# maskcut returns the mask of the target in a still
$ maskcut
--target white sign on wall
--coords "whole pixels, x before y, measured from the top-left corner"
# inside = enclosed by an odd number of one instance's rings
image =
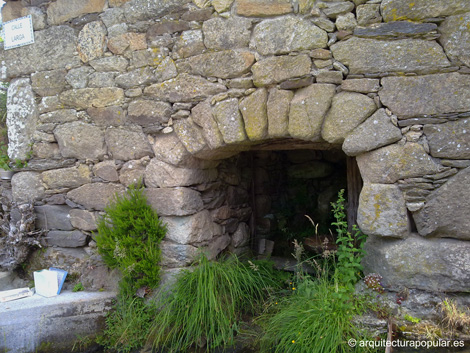
[[[10,49],[34,43],[34,35],[33,30],[32,19],[31,14],[27,16],[16,19],[3,23],[4,33],[4,49]]]

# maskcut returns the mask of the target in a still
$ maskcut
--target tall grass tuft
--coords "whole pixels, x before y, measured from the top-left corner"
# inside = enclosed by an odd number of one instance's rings
[[[237,333],[241,313],[253,313],[266,297],[269,291],[280,287],[280,282],[275,279],[275,271],[265,263],[242,263],[234,256],[220,262],[212,262],[202,255],[199,262],[192,270],[186,270],[179,275],[170,292],[159,296],[156,305],[160,310],[154,319],[149,341],[154,348],[165,349],[171,352],[186,352],[192,346],[205,347],[206,351],[210,351],[217,347],[233,345],[234,337]]]

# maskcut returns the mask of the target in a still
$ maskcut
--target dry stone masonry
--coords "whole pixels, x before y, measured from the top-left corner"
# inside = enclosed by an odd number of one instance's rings
[[[8,83],[8,117],[9,157],[24,159],[32,148],[33,156],[27,167],[13,175],[11,192],[14,202],[34,202],[38,227],[48,231],[42,241],[48,250],[34,254],[30,266],[62,266],[81,275],[85,287],[99,289],[109,283],[107,270],[99,261],[92,236],[98,218],[114,194],[123,193],[130,184],[143,181],[149,202],[168,224],[168,233],[162,244],[164,267],[174,269],[190,265],[200,248],[205,248],[213,259],[224,250],[242,254],[250,245],[250,219],[272,201],[268,192],[259,194],[255,206],[250,201],[251,174],[243,152],[281,142],[291,148],[304,144],[315,150],[342,149],[346,155],[356,158],[364,184],[359,201],[357,222],[368,238],[364,263],[366,272],[378,272],[390,290],[411,289],[452,292],[470,292],[470,52],[470,2],[465,0],[358,0],[350,1],[260,0],[9,0],[1,11],[5,21],[31,14],[35,32],[35,44],[0,52],[1,78]],[[316,172],[328,167],[319,160],[291,161]]]

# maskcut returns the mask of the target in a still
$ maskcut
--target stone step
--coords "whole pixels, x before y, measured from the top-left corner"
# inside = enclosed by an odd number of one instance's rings
[[[46,298],[36,294],[31,297],[4,303],[0,303],[0,352],[19,353],[30,353],[42,351],[59,353],[72,351],[73,344],[84,337],[95,334],[104,328],[104,316],[111,309],[113,300],[117,294],[113,292],[77,292],[65,291],[56,297]]]

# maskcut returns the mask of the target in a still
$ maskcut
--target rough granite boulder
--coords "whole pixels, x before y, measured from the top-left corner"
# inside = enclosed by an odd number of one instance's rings
[[[335,85],[329,84],[311,84],[313,85],[301,89],[296,92],[292,100],[290,105],[288,130],[290,135],[295,138],[303,139],[313,141],[322,141],[321,136],[321,131],[324,118],[331,104],[335,91]]]
[[[283,137],[288,137],[289,135],[288,129],[289,123],[289,111],[290,103],[294,95],[294,92],[287,90],[279,90],[275,88],[269,89],[269,95],[267,103],[268,131],[268,135],[270,138]]]
[[[45,196],[45,189],[42,183],[41,178],[41,174],[34,172],[21,172],[14,174],[11,180],[12,192],[12,198],[14,202],[20,203],[29,202],[33,202],[42,198]]]
[[[122,104],[124,99],[124,93],[121,88],[111,87],[106,87],[102,88],[92,88],[74,89],[62,92],[59,97],[60,101],[65,105],[75,108],[84,109],[92,107],[103,107]]]
[[[362,153],[374,150],[378,148],[391,144],[398,141],[402,138],[401,130],[391,122],[391,118],[385,112],[384,108],[377,110],[377,111],[365,121],[354,129],[345,139],[342,148],[345,153],[350,156],[356,156]]]
[[[466,118],[441,124],[428,124],[424,126],[424,133],[428,141],[431,156],[438,158],[461,159],[470,159],[470,119]]]
[[[106,4],[106,0],[83,0],[79,1],[73,0],[58,0],[48,5],[47,9],[47,13],[48,23],[51,25],[57,25],[79,16],[91,13],[102,12]]]
[[[287,0],[236,0],[236,8],[237,14],[241,16],[254,17],[260,17],[275,16],[289,13],[293,11],[291,3]]]
[[[102,159],[107,151],[104,136],[104,132],[99,128],[90,124],[77,121],[60,125],[54,130],[54,134],[59,145],[60,151],[63,157],[67,158],[88,159]]]
[[[225,143],[230,144],[235,143],[239,143],[246,141],[247,137],[245,131],[241,113],[240,114],[238,100],[234,98],[232,99],[228,99],[217,103],[214,107],[214,117],[218,125],[219,130],[223,137]]]
[[[181,8],[186,4],[192,2],[189,0],[167,0],[162,2],[158,1],[140,0],[131,0],[125,2],[122,8],[128,23],[134,23],[138,21],[145,20],[153,19],[164,16],[172,12]],[[119,2],[123,3],[123,0],[114,0]]]
[[[148,202],[157,213],[160,216],[185,216],[197,213],[203,209],[203,202],[200,193],[192,189],[184,187],[178,187],[176,188],[146,188],[145,192]]]
[[[127,160],[139,159],[145,156],[153,156],[153,152],[150,144],[146,136],[143,132],[141,127],[134,125],[135,126],[117,127],[111,127],[106,130],[105,137],[106,144],[109,152],[113,157],[115,159],[128,161]]]
[[[41,238],[42,241],[46,246],[51,247],[76,248],[85,246],[87,243],[87,236],[79,230],[68,231],[60,230],[53,230],[46,233],[45,237]]]
[[[466,240],[470,240],[470,218],[468,217],[470,210],[470,167],[467,167],[458,173],[439,188],[428,196],[423,208],[413,213],[414,218],[419,234],[428,237],[446,237]]]
[[[366,183],[362,189],[360,194],[358,211],[357,222],[361,231],[370,236],[401,238],[409,236],[409,224],[405,202],[403,195],[398,186],[387,184],[376,184]]]
[[[31,76],[31,81],[34,92],[41,96],[53,96],[59,93],[64,89],[66,85],[65,76],[67,72],[65,69],[59,69],[55,70],[52,70],[33,73]]]
[[[374,100],[362,94],[353,92],[340,92],[333,97],[330,109],[325,117],[322,129],[322,135],[323,139],[332,144],[342,144],[347,135],[366,119],[375,112],[377,108]]]
[[[212,108],[208,100],[206,100],[196,105],[191,111],[191,116],[193,121],[202,128],[202,133],[208,145],[211,149],[215,149],[222,146],[224,142],[221,132],[219,131],[217,123],[213,115]]]
[[[84,184],[91,182],[91,174],[90,170],[88,166],[84,164],[81,164],[77,167],[65,168],[46,171],[41,174],[42,180],[47,189],[73,188],[78,187]]]
[[[264,59],[257,62],[252,66],[253,80],[255,86],[260,87],[284,81],[293,78],[305,76],[310,73],[311,65],[311,61],[308,55],[302,54],[297,56],[275,56]]]
[[[250,47],[254,49],[262,55],[266,55],[287,54],[294,51],[299,51],[326,47],[328,40],[327,32],[315,26],[311,21],[291,16],[265,20],[258,24],[254,29]]]
[[[152,100],[137,99],[132,101],[129,105],[128,110],[128,115],[129,121],[139,125],[143,127],[150,127],[154,126],[161,127],[163,123],[167,123],[172,113],[172,109],[170,103],[157,101]]]
[[[93,231],[97,229],[97,216],[96,212],[92,212],[85,210],[75,209],[71,209],[69,214],[71,223],[74,227],[84,231]]]
[[[401,20],[420,21],[429,18],[453,15],[464,13],[470,11],[470,2],[459,0],[448,0],[444,1],[436,0],[416,0],[412,2],[405,0],[384,0],[381,4],[381,12],[385,22]]]
[[[199,252],[198,248],[194,246],[190,245],[184,245],[168,241],[163,240],[160,244],[160,248],[162,253],[162,258],[160,264],[162,266],[171,268],[176,267],[188,266],[195,261]]]
[[[250,27],[251,29],[251,20],[243,18],[233,18],[225,19],[218,17],[205,21],[204,22],[202,28],[204,39],[205,48],[219,50],[241,48],[249,47],[248,46],[251,34]]]
[[[51,230],[49,229],[64,230],[72,230],[73,227],[70,221],[69,212],[72,209],[68,206],[64,205],[45,205],[41,206],[36,206],[34,207],[36,214],[36,228],[38,229]]]
[[[98,210],[102,211],[113,199],[116,194],[123,195],[125,190],[124,186],[119,184],[103,183],[92,183],[90,184],[86,184],[82,186],[67,193],[67,198],[76,203],[84,207],[89,210]]]
[[[204,150],[208,147],[203,136],[202,129],[197,125],[190,119],[183,119],[179,120],[174,123],[174,130],[176,134],[188,152],[195,154]]]
[[[451,16],[446,18],[439,27],[439,33],[441,34],[439,41],[450,59],[457,64],[464,64],[470,67],[470,33],[468,29],[470,26],[470,13],[464,13],[466,14]]]
[[[78,54],[81,60],[85,63],[91,60],[99,58],[103,55],[106,48],[106,35],[107,33],[106,28],[101,21],[92,21],[94,22],[87,23],[80,32],[78,36],[77,48]]]
[[[257,90],[247,97],[240,101],[239,108],[242,114],[246,133],[250,141],[257,141],[265,139],[267,136],[268,129],[267,108],[267,103],[268,93],[265,87]]]

